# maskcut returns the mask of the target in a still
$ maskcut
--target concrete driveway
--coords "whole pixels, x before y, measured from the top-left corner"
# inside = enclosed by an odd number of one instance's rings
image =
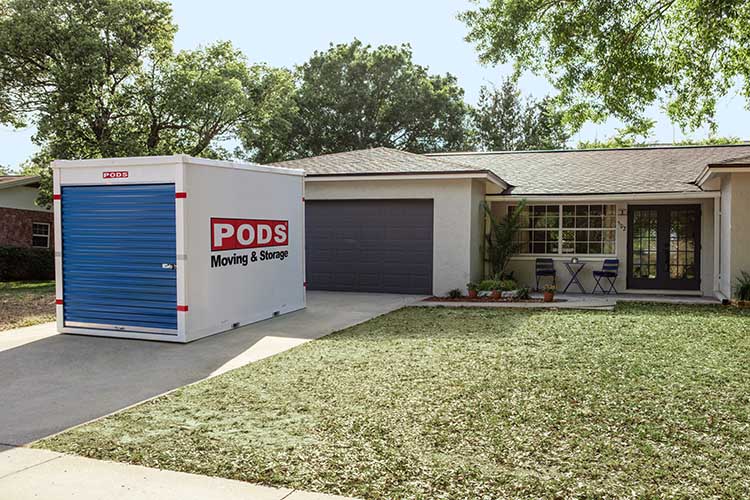
[[[308,292],[306,309],[183,345],[144,341],[55,334],[55,324],[47,324],[0,333],[0,445],[19,446],[124,408],[168,391],[206,378],[370,319],[413,302],[421,297],[400,295],[323,292]]]

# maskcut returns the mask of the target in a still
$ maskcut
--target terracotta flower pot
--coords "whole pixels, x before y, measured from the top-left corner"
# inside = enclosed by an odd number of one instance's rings
[[[478,295],[478,291],[476,290],[468,290],[468,297],[471,298],[476,298]]]
[[[554,300],[554,293],[552,292],[544,292],[543,297],[543,301],[546,302],[553,302]]]
[[[501,298],[501,291],[499,290],[493,290],[491,293],[491,298],[496,300]]]

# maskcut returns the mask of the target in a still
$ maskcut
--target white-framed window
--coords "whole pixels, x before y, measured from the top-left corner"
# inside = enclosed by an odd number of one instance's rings
[[[32,222],[32,246],[39,248],[49,248],[50,230],[50,223],[42,223]]]
[[[526,205],[521,215],[521,229],[518,234],[518,240],[522,245],[519,253],[527,255],[556,255],[569,254],[592,255],[614,255],[616,251],[617,226],[616,221],[616,206],[612,204],[556,204],[552,205]],[[509,206],[509,213],[515,210],[517,206]]]

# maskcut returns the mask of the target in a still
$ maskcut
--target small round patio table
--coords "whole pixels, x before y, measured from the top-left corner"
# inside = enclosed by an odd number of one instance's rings
[[[572,284],[576,284],[581,291],[581,293],[587,293],[585,290],[578,277],[580,273],[586,266],[586,264],[582,262],[574,263],[568,262],[564,262],[564,264],[571,276],[570,280],[564,289],[562,293],[566,293]]]

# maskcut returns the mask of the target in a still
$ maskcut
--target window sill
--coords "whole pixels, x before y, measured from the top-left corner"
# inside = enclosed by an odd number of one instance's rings
[[[592,255],[570,254],[561,255],[557,254],[525,254],[511,257],[511,261],[515,260],[520,261],[533,261],[539,258],[550,258],[557,262],[570,262],[573,257],[578,258],[579,262],[592,262],[601,261],[605,259],[611,259],[618,258],[617,254],[600,254]]]

